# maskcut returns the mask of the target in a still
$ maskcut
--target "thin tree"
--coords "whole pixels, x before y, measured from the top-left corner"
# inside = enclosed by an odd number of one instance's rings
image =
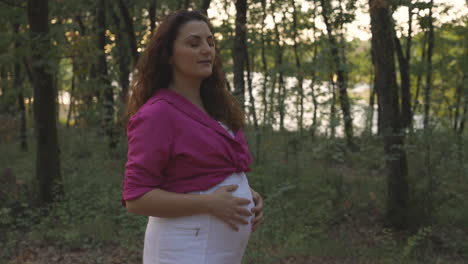
[[[274,32],[277,43],[276,42],[275,55],[275,76],[273,84],[274,85],[277,77],[278,83],[278,93],[276,98],[277,102],[276,104],[279,114],[280,118],[279,119],[279,123],[280,131],[283,132],[284,130],[285,106],[285,102],[286,97],[285,95],[286,91],[284,82],[283,55],[284,49],[281,37],[278,23],[276,21],[276,3],[271,2],[271,8],[272,16],[274,24]],[[274,87],[273,85],[271,97],[273,98],[274,94]],[[276,105],[271,100],[272,106]]]
[[[236,0],[235,6],[236,6],[235,33],[235,39],[233,51],[232,53],[234,65],[234,95],[238,98],[243,110],[245,107],[245,91],[244,70],[246,55],[246,45],[245,47],[246,39],[246,19],[247,7],[246,0]]]
[[[119,67],[118,76],[119,74],[119,82],[121,87],[120,96],[120,101],[123,107],[127,102],[129,83],[129,78],[130,72],[129,65],[130,59],[128,55],[127,56],[128,51],[128,47],[125,43],[124,36],[121,34],[122,24],[121,20],[112,6],[109,9],[113,21],[116,28],[115,33],[116,38],[115,38],[117,58]],[[122,110],[122,108],[119,109]]]
[[[298,24],[297,11],[296,7],[295,0],[291,0],[291,4],[293,8],[293,24],[292,28],[293,32],[293,48],[296,66],[297,76],[298,80],[297,85],[298,85],[297,90],[299,99],[297,103],[299,107],[299,111],[298,122],[299,131],[302,132],[303,130],[304,102],[304,98],[303,79],[303,74],[301,66],[301,62],[299,53],[298,48],[299,45],[297,40],[298,36],[298,29],[297,31]]]
[[[128,6],[124,0],[117,0],[117,3],[121,13],[124,22],[125,28],[125,30],[127,34],[127,39],[128,39],[131,52],[133,58],[133,62],[135,65],[137,61],[139,56],[137,42],[134,29],[133,22],[133,21],[128,10]]]
[[[150,0],[148,12],[149,13],[150,27],[151,32],[153,32],[155,28],[156,24],[156,9],[157,1],[155,0]]]
[[[429,127],[430,110],[431,102],[432,80],[432,58],[435,39],[434,41],[434,34],[433,15],[432,11],[434,2],[431,0],[429,8],[429,23],[428,38],[427,59],[426,78],[424,94],[424,119],[423,121],[424,125],[424,129],[428,129]]]
[[[51,203],[59,198],[63,193],[63,188],[60,170],[59,145],[58,140],[56,112],[56,91],[53,85],[53,76],[46,62],[49,58],[51,48],[49,31],[48,4],[48,0],[27,0],[27,6],[28,20],[31,32],[31,56],[30,61],[34,91],[34,111],[37,147],[36,158],[36,177],[38,181],[39,189],[39,195],[38,200],[39,204],[43,205]]]
[[[23,80],[21,65],[22,64],[20,59],[19,50],[22,46],[19,40],[19,38],[15,38],[14,49],[15,47],[16,59],[17,59],[14,64],[14,73],[13,87],[17,94],[18,106],[20,117],[20,129],[19,133],[20,137],[20,146],[21,150],[25,151],[28,149],[26,131],[26,114],[25,105],[22,86]],[[20,25],[19,23],[13,23],[13,31],[15,35],[19,35],[19,31]]]
[[[345,133],[348,146],[352,149],[356,148],[353,137],[353,129],[351,112],[348,94],[347,93],[347,73],[345,69],[345,58],[340,56],[340,52],[336,38],[333,34],[332,24],[329,17],[331,13],[331,4],[329,1],[321,0],[320,1],[322,9],[322,15],[324,22],[326,26],[328,38],[330,43],[331,54],[334,66],[334,70],[336,74],[337,78],[337,84],[339,93],[339,97],[341,108],[343,114],[344,126]]]
[[[395,33],[395,39],[397,56],[399,64],[400,75],[401,81],[401,100],[402,118],[402,122],[403,127],[407,128],[411,127],[412,123],[411,98],[410,87],[411,87],[410,68],[411,55],[412,33],[413,4],[411,0],[409,0],[407,4],[408,4],[408,28],[406,41],[405,52],[403,52],[403,49],[399,39]]]
[[[97,47],[99,51],[97,67],[98,78],[100,87],[104,92],[104,109],[105,113],[103,118],[105,130],[109,140],[109,148],[115,148],[117,143],[114,131],[114,121],[113,123],[114,112],[113,108],[114,106],[113,91],[108,74],[107,64],[105,51],[106,39],[105,35],[106,25],[106,18],[105,14],[106,6],[106,0],[99,0],[97,4],[97,33],[98,43]]]
[[[312,48],[313,54],[312,61],[311,82],[310,86],[311,90],[311,94],[314,110],[313,109],[313,114],[312,123],[310,131],[312,136],[315,136],[317,127],[318,126],[317,121],[318,106],[318,102],[317,97],[315,93],[316,73],[317,60],[318,50],[318,46],[316,32],[317,32],[316,28],[315,21],[317,14],[316,8],[315,6],[313,10],[312,21],[312,27],[313,33],[312,37],[313,49]]]
[[[263,74],[262,91],[262,98],[263,112],[262,117],[263,123],[264,125],[268,123],[267,116],[268,105],[267,98],[267,94],[268,72],[268,68],[265,51],[266,47],[265,33],[266,21],[266,15],[267,17],[266,8],[266,0],[262,0],[261,2],[262,8],[262,19],[261,26],[262,24],[260,35],[261,33],[261,57]]]

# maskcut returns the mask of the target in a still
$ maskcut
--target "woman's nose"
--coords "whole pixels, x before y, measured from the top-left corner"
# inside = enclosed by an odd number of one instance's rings
[[[211,53],[211,48],[212,48],[208,43],[204,43],[202,46],[201,51],[203,54],[207,54]]]

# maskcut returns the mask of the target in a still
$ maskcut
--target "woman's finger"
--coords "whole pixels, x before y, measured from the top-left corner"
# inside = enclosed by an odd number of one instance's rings
[[[252,228],[252,232],[255,232],[258,228],[258,227],[261,222],[261,219],[260,221],[253,225]]]
[[[253,190],[251,190],[252,194],[252,197],[255,205],[256,205],[259,197],[259,194]]]
[[[246,225],[249,223],[244,217],[240,216],[236,215],[238,216],[236,216],[233,218],[236,222],[241,224]]]
[[[263,201],[260,196],[259,196],[256,202],[255,203],[255,207],[252,208],[251,211],[256,214],[262,211],[263,211]]]
[[[262,221],[263,217],[263,212],[261,212],[257,215],[256,216],[252,221],[252,224],[256,225],[260,222]]]
[[[226,223],[235,231],[239,231],[239,229],[236,224],[229,220],[230,221],[225,221],[225,223]]]
[[[235,211],[239,214],[245,216],[252,216],[252,213],[248,210],[244,208],[239,208]]]

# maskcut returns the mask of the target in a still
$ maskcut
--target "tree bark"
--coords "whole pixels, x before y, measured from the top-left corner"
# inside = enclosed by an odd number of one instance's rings
[[[20,57],[22,57],[18,54],[18,50],[22,47],[20,43],[16,38],[14,46],[15,46],[16,60],[14,64],[14,81],[13,83],[14,89],[17,93],[18,104],[20,119],[20,129],[19,133],[20,137],[20,146],[21,150],[25,151],[28,149],[26,131],[26,113],[24,100],[22,84],[23,82],[23,78],[21,68]],[[13,30],[16,35],[20,34],[19,33],[19,29],[20,25],[17,23],[13,23]]]
[[[284,125],[285,111],[284,107],[285,93],[285,88],[283,76],[283,46],[281,38],[279,31],[279,27],[276,21],[276,15],[275,17],[276,7],[272,2],[271,6],[274,25],[274,30],[276,39],[279,43],[276,43],[275,56],[275,69],[278,75],[278,84],[277,105],[280,118],[280,123],[279,125],[281,133],[284,131]]]
[[[236,8],[235,31],[235,39],[233,52],[234,72],[234,94],[238,99],[241,105],[242,109],[245,109],[245,86],[244,75],[246,40],[246,17],[247,9],[246,0],[236,0]]]
[[[252,81],[251,74],[251,69],[249,61],[249,56],[247,48],[245,50],[245,58],[247,73],[248,89],[250,104],[250,111],[253,118],[254,126],[255,129],[258,133],[258,123],[255,104],[255,99],[253,95]]]
[[[76,80],[75,71],[75,65],[74,67],[75,62],[73,62],[72,71],[73,73],[71,83],[70,99],[68,112],[67,114],[66,127],[68,128],[70,125],[71,116],[73,111],[75,99],[74,100],[75,92],[75,78]]]
[[[330,130],[330,138],[334,139],[335,138],[337,121],[336,114],[336,85],[334,80],[333,79],[333,73],[330,77],[330,80],[329,91],[332,97],[331,96],[330,111],[330,118],[329,122]]]
[[[397,229],[404,229],[408,227],[408,190],[407,173],[408,169],[407,164],[406,154],[404,150],[404,138],[401,132],[401,124],[399,108],[399,104],[394,61],[394,57],[395,51],[393,39],[394,39],[393,26],[387,0],[369,0],[369,7],[371,19],[372,45],[372,50],[375,62],[375,75],[377,92],[379,101],[382,108],[382,130],[387,171],[387,205],[386,212],[387,220],[391,226]]]
[[[311,95],[314,109],[313,112],[313,116],[311,128],[311,135],[315,137],[317,126],[318,101],[315,94],[316,70],[315,70],[317,59],[317,54],[318,44],[316,41],[316,28],[315,24],[316,12],[314,9],[313,14],[312,24],[313,36],[313,55],[312,62],[311,83]]]
[[[34,111],[37,146],[36,163],[36,175],[39,186],[39,194],[38,201],[40,205],[48,204],[59,199],[63,192],[62,178],[60,172],[59,144],[58,139],[56,113],[56,91],[53,85],[53,77],[45,62],[50,59],[49,56],[51,47],[50,42],[48,12],[48,0],[27,0],[27,7],[28,19],[31,32],[31,62],[34,93]]]
[[[200,10],[203,14],[207,15],[207,11],[210,5],[211,1],[212,0],[202,0],[201,3]]]
[[[413,106],[412,113],[415,113],[419,105],[419,99],[418,101],[420,91],[421,89],[423,73],[422,71],[417,74],[416,89]],[[428,33],[426,32],[424,32],[422,44],[421,50],[422,49],[421,59],[421,63],[424,63],[424,61],[426,58],[426,51],[427,51],[426,47],[427,43],[427,39]]]
[[[407,128],[411,127],[412,123],[411,98],[410,87],[411,89],[410,66],[411,53],[412,35],[412,18],[413,14],[412,12],[413,8],[412,4],[410,0],[408,8],[408,17],[409,15],[407,38],[406,42],[405,53],[403,51],[400,41],[396,35],[395,31],[395,40],[397,55],[398,60],[401,79],[401,98],[402,120],[402,124],[403,128]]]
[[[335,37],[332,32],[332,26],[329,20],[330,8],[330,1],[320,0],[322,8],[322,15],[324,22],[326,26],[328,37],[330,43],[331,53],[337,78],[337,82],[339,93],[339,97],[341,108],[343,114],[344,126],[345,133],[348,146],[352,149],[356,148],[353,137],[353,122],[351,114],[350,107],[349,98],[347,92],[347,74],[345,70],[343,60],[344,62],[345,58],[340,58],[340,55],[337,41]]]
[[[431,102],[432,78],[432,59],[434,43],[434,31],[432,11],[433,4],[433,0],[430,1],[429,18],[429,23],[428,40],[427,61],[427,65],[426,82],[424,98],[424,129],[428,129],[429,127],[430,112]]]
[[[130,47],[131,53],[133,57],[134,66],[137,63],[139,55],[138,51],[137,42],[133,25],[133,22],[129,12],[128,9],[126,2],[123,1],[125,0],[117,0],[117,3],[121,13],[124,22],[127,35]]]
[[[156,0],[150,0],[149,11],[148,9],[149,14],[150,26],[151,33],[153,33],[156,25],[156,7],[157,3]]]
[[[294,53],[297,72],[298,84],[298,92],[299,102],[297,103],[299,107],[298,126],[300,132],[302,133],[303,129],[303,123],[304,107],[303,102],[304,104],[303,78],[303,74],[302,71],[300,58],[298,50],[298,46],[297,37],[298,34],[297,29],[297,12],[295,2],[295,0],[291,0],[291,4],[293,8],[293,49]]]
[[[117,143],[114,131],[114,127],[113,120],[114,114],[113,105],[114,107],[113,91],[108,74],[107,64],[105,51],[106,39],[105,35],[106,25],[106,19],[105,15],[106,5],[106,0],[98,0],[97,13],[96,17],[97,19],[97,27],[98,47],[99,53],[98,58],[97,71],[98,75],[99,85],[104,91],[104,116],[103,118],[105,131],[108,137],[109,143],[109,148],[115,148]]]
[[[121,87],[120,96],[120,100],[122,107],[118,109],[122,111],[124,107],[127,103],[128,92],[129,86],[129,78],[130,72],[129,65],[130,59],[127,53],[128,49],[124,42],[124,38],[120,32],[120,30],[122,27],[121,21],[119,17],[113,8],[110,8],[110,13],[117,29],[116,32],[116,39],[115,39],[119,69],[119,82]]]
[[[266,47],[265,46],[265,34],[264,29],[266,25],[265,21],[267,13],[266,12],[266,0],[262,0],[261,5],[262,3],[262,18],[261,39],[261,55],[263,74],[262,93],[263,115],[263,123],[265,126],[268,122],[267,117],[268,104],[267,99],[267,94],[268,72],[268,68],[265,51]]]

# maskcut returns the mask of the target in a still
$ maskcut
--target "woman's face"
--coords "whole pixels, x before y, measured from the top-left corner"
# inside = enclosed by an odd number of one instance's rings
[[[174,78],[181,78],[198,79],[203,80],[211,75],[215,56],[214,39],[208,26],[204,21],[189,21],[180,28],[174,43],[172,56],[170,60],[171,66],[174,74]]]

